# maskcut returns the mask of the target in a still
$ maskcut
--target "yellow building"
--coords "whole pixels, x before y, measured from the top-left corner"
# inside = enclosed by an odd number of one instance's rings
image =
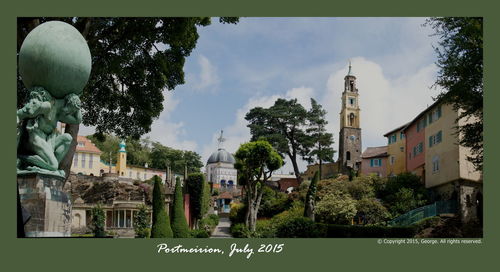
[[[399,127],[388,132],[383,136],[388,138],[387,152],[388,156],[387,169],[387,176],[392,176],[397,175],[401,173],[406,172],[406,154],[405,150],[406,142],[405,138],[404,129],[407,125],[407,124]]]
[[[120,142],[118,154],[117,163],[110,166],[108,162],[101,160],[100,156],[102,152],[85,136],[78,136],[77,141],[77,145],[73,159],[73,163],[71,169],[72,173],[85,175],[100,176],[104,173],[116,173],[120,178],[144,181],[150,179],[157,174],[162,180],[164,183],[166,179],[166,171],[147,167],[147,165],[143,166],[137,166],[127,165],[127,158],[126,145],[124,141]]]
[[[476,171],[473,164],[466,158],[471,155],[470,149],[459,145],[456,133],[456,120],[459,114],[451,105],[443,104],[438,104],[426,110],[426,114],[428,122],[427,126],[425,130],[426,142],[425,163],[426,167],[425,176],[425,184],[427,188],[437,187],[453,181],[467,181],[478,182],[482,179],[480,171]],[[460,122],[459,125],[464,125]]]
[[[91,175],[96,176],[100,176],[101,172],[102,164],[100,160],[100,155],[102,152],[87,138],[83,136],[77,136],[77,144],[73,158],[73,163],[71,168],[71,172],[78,174]]]

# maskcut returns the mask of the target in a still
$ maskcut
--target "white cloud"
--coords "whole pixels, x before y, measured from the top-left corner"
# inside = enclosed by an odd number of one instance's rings
[[[164,109],[160,115],[159,119],[155,120],[152,125],[151,132],[145,135],[145,137],[150,137],[151,140],[159,142],[166,146],[171,147],[176,149],[189,150],[195,151],[197,147],[196,142],[182,139],[186,134],[183,122],[175,122],[171,121],[171,114],[175,109],[180,102],[179,100],[174,97],[174,93],[167,91],[163,91],[164,97],[163,105]]]
[[[212,88],[219,83],[219,78],[217,72],[217,68],[212,64],[208,58],[200,54],[198,58],[199,71],[199,75],[197,76],[190,74],[187,77],[187,81],[193,86],[195,90],[202,91],[212,91],[216,89]]]

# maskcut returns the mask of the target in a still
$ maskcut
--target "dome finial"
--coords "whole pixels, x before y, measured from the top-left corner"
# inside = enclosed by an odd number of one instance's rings
[[[218,149],[219,149],[223,148],[221,147],[223,142],[227,139],[223,138],[223,130],[221,130],[220,137],[216,140],[218,140]]]

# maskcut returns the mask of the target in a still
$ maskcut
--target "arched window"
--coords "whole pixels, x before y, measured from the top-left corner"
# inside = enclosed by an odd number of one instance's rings
[[[350,151],[347,151],[346,154],[346,160],[349,161],[351,156]]]
[[[228,186],[231,187],[234,185],[234,182],[231,180],[228,181]]]
[[[225,187],[226,185],[226,180],[221,180],[220,185],[221,183],[221,187]]]
[[[354,113],[350,113],[349,118],[349,126],[354,126],[355,122],[355,117]]]

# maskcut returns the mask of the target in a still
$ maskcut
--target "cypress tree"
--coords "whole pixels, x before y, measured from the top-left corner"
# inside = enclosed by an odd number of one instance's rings
[[[319,178],[319,173],[317,170],[309,186],[309,188],[306,197],[305,203],[304,216],[309,218],[314,221],[314,210],[316,193],[317,189],[317,185]]]
[[[152,219],[153,223],[151,233],[151,238],[172,238],[173,236],[172,230],[170,226],[170,221],[168,216],[165,210],[165,206],[164,195],[161,188],[161,180],[158,176],[154,176],[153,181],[154,179],[153,200],[153,215]]]
[[[185,216],[183,204],[183,196],[181,184],[180,180],[177,177],[176,182],[172,214],[172,218],[171,225],[173,233],[174,238],[189,238],[189,228]]]

